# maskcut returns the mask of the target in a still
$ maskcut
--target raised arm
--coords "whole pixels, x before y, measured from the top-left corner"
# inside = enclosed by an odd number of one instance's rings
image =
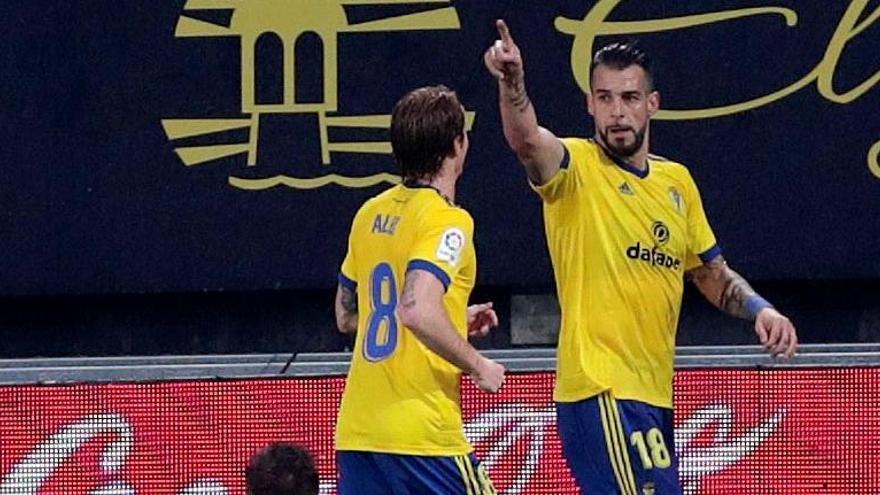
[[[771,305],[754,291],[744,278],[727,266],[723,256],[719,255],[705,264],[686,273],[688,278],[692,280],[702,294],[714,305],[729,315],[754,321],[754,329],[765,349],[774,356],[781,355],[788,359],[794,355],[797,349],[798,341],[795,328],[789,319],[780,313]]]
[[[498,80],[500,109],[504,133],[508,143],[525,167],[527,174],[532,182],[538,185],[546,184],[558,171],[564,155],[563,145],[553,133],[538,125],[536,114],[525,87],[523,62],[519,48],[515,43],[505,22],[499,19],[496,24],[500,38],[484,53],[484,61],[488,71]]]
[[[356,333],[358,321],[358,305],[356,292],[341,284],[338,284],[335,302],[335,313],[338,330],[342,333],[347,334],[351,334]]]
[[[414,269],[407,272],[403,291],[397,312],[400,321],[414,333],[418,339],[432,351],[460,369],[471,377],[480,389],[493,393],[499,391],[504,379],[504,367],[482,355],[458,333],[449,317],[443,304],[444,286],[433,274],[419,269]]]

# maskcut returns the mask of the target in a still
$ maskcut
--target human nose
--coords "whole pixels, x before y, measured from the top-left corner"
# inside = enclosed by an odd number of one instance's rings
[[[611,107],[612,115],[615,117],[623,117],[623,103],[621,98],[616,97],[612,99]]]

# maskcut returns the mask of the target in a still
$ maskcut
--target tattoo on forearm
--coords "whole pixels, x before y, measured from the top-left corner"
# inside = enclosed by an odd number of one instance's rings
[[[509,90],[509,94],[508,98],[510,103],[519,111],[522,112],[526,110],[530,104],[530,100],[526,91],[525,92],[524,79],[520,77],[518,78],[513,78],[507,85]]]
[[[343,308],[346,312],[350,314],[357,313],[358,307],[357,297],[356,293],[347,288],[343,287],[341,292],[340,303]]]
[[[702,267],[692,270],[689,274],[693,281],[707,298],[720,309],[732,316],[749,319],[754,316],[747,309],[747,303],[750,297],[757,294],[743,277],[728,267],[723,257],[719,256]]]
[[[512,96],[510,100],[511,104],[520,112],[524,112],[531,102],[527,94],[524,92],[516,96]]]
[[[416,303],[415,292],[414,288],[416,279],[420,276],[417,270],[412,270],[406,274],[405,281],[400,303],[402,307],[409,308],[413,307]]]
[[[725,281],[724,289],[721,297],[719,307],[729,314],[741,318],[748,318],[751,316],[746,309],[746,304],[749,297],[756,293],[744,278],[732,270],[726,269],[725,271],[728,275]]]

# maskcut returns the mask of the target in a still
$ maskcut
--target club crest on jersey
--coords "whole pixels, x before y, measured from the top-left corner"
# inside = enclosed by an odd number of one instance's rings
[[[466,242],[465,236],[462,230],[457,228],[450,228],[445,231],[441,237],[437,250],[436,255],[439,260],[448,262],[450,265],[455,266],[458,264]]]
[[[681,213],[684,205],[682,196],[680,192],[674,187],[669,187],[669,195],[671,199],[673,204],[678,212]]]

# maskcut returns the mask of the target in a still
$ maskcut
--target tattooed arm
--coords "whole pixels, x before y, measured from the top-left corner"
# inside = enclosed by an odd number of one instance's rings
[[[788,359],[795,354],[798,342],[795,328],[790,321],[765,300],[757,294],[743,277],[728,267],[723,257],[719,255],[705,264],[686,273],[688,278],[693,281],[699,290],[710,302],[723,311],[732,316],[755,321],[755,331],[767,351],[774,355],[783,355]]]
[[[504,132],[508,143],[523,164],[530,179],[536,185],[545,184],[557,173],[564,156],[563,145],[552,132],[538,125],[536,113],[525,89],[523,64],[520,52],[503,20],[498,20],[496,24],[500,38],[484,53],[484,62],[489,72],[498,80],[499,92],[499,102]]]
[[[335,302],[335,313],[337,325],[340,332],[347,334],[351,334],[356,333],[358,322],[358,309],[357,294],[353,291],[339,283],[337,290]]]
[[[443,304],[444,286],[436,276],[424,270],[414,269],[407,272],[403,290],[397,312],[401,323],[411,330],[420,341],[432,351],[471,376],[478,387],[487,392],[496,392],[501,387],[504,377],[504,368],[499,364],[483,356],[466,340],[459,334],[449,317]]]

